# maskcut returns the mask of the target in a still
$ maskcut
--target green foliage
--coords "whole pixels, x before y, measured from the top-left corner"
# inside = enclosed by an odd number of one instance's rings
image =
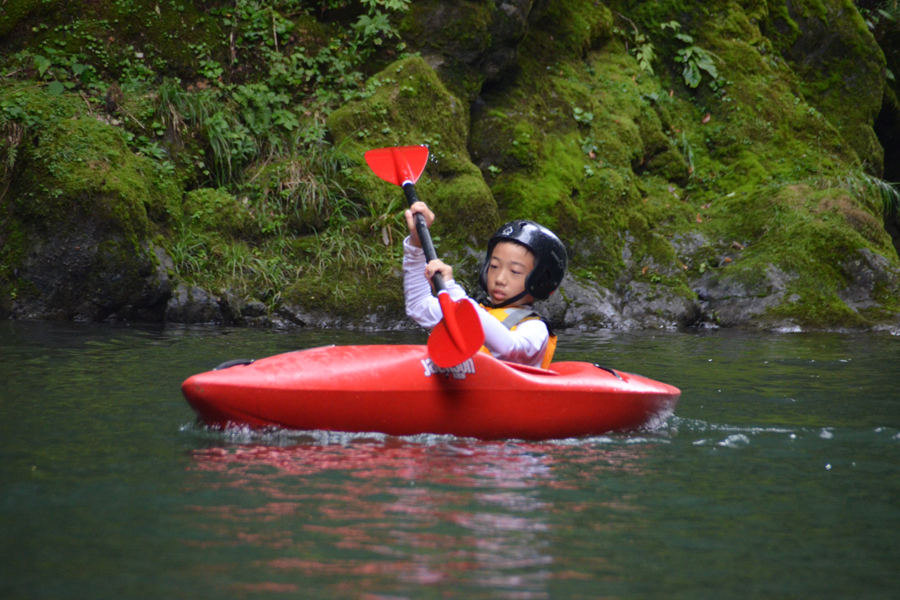
[[[573,107],[573,116],[575,120],[579,123],[586,125],[590,125],[593,120],[594,116],[592,112],[585,111],[579,107]]]
[[[691,178],[693,177],[695,169],[695,162],[693,149],[689,141],[685,132],[682,132],[681,140],[682,142],[682,153],[688,165],[688,172]]]
[[[387,49],[387,41],[400,38],[392,23],[393,14],[408,10],[408,0],[363,0],[358,21],[322,34],[305,14],[312,10],[310,3],[299,0],[237,0],[227,6],[212,6],[197,22],[209,18],[218,22],[221,38],[192,34],[183,44],[194,63],[195,84],[186,85],[173,77],[158,83],[159,74],[168,65],[153,57],[151,48],[112,44],[116,35],[117,21],[82,18],[58,25],[39,23],[33,27],[39,43],[0,62],[22,78],[33,76],[44,82],[52,96],[72,92],[83,93],[89,113],[110,105],[110,85],[103,76],[119,76],[112,111],[127,140],[134,150],[153,159],[161,172],[181,176],[200,185],[240,186],[246,166],[287,150],[300,129],[307,128],[310,121],[321,121],[333,108],[350,99],[368,95],[361,67],[375,52]],[[149,24],[163,22],[159,3],[142,13],[143,2],[128,1],[115,3],[120,15]],[[186,141],[196,146],[191,164],[175,164],[172,151]],[[349,9],[351,2],[333,1],[316,3],[318,10]],[[312,32],[305,39],[310,45],[296,44],[297,22]],[[184,13],[185,7],[174,4],[162,7]],[[389,51],[403,51],[400,43]]]
[[[143,35],[130,37],[121,23],[80,17],[63,24],[37,23],[27,50],[0,57],[0,65],[9,78],[40,82],[48,96],[81,105],[83,111],[111,126],[139,161],[160,181],[177,181],[188,190],[183,207],[149,211],[160,225],[173,222],[172,237],[166,245],[175,262],[176,275],[182,280],[211,289],[229,286],[272,302],[298,277],[331,278],[356,271],[364,280],[391,272],[396,267],[396,243],[402,236],[398,204],[359,203],[345,179],[353,160],[326,141],[325,116],[346,101],[370,96],[375,90],[365,85],[365,65],[379,55],[403,56],[394,17],[409,8],[408,0],[325,1],[312,3],[302,0],[238,0],[189,15],[194,7],[163,3],[117,0],[116,13],[147,30],[170,29],[161,36],[185,50],[182,64],[170,50],[164,61]],[[21,95],[0,94],[0,202],[4,197],[19,163],[23,139],[46,128],[52,117]],[[320,24],[315,17],[328,10],[355,11],[354,19]],[[69,193],[67,186],[39,187],[37,192],[62,203]]]
[[[352,164],[351,158],[317,136],[322,130],[306,128],[297,132],[291,144],[285,146],[287,151],[281,154],[270,154],[267,159],[254,165],[247,183],[242,188],[242,192],[252,198],[257,214],[269,214],[271,218],[267,222],[259,221],[262,233],[286,234],[285,226],[292,231],[305,231],[321,229],[328,223],[330,227],[343,227],[351,219],[361,215],[363,209],[349,199],[350,191],[342,185],[343,172]]]
[[[377,46],[382,44],[385,39],[400,38],[399,34],[390,21],[390,12],[405,12],[409,5],[409,0],[363,0],[363,4],[367,6],[368,10],[367,14],[361,15],[353,26],[360,36],[363,42],[370,40]],[[382,12],[379,5],[383,6],[388,12]]]
[[[328,296],[329,309],[348,304],[369,281],[396,276],[402,194],[374,178],[358,157],[365,148],[404,143],[427,143],[434,158],[419,190],[440,211],[445,250],[457,253],[483,239],[502,217],[535,217],[561,231],[583,276],[608,287],[629,277],[676,290],[686,288],[685,276],[724,272],[732,267],[713,249],[690,266],[678,265],[666,236],[690,232],[714,240],[749,242],[747,251],[733,257],[751,277],[765,272],[768,264],[799,272],[817,259],[839,265],[840,246],[885,248],[877,208],[898,206],[894,187],[863,172],[845,173],[856,158],[845,141],[853,124],[813,103],[814,95],[841,78],[835,74],[815,89],[792,78],[785,48],[772,41],[782,10],[771,4],[733,5],[726,11],[675,0],[628,4],[630,20],[591,0],[550,3],[520,43],[517,76],[481,91],[482,76],[451,74],[446,62],[439,75],[466,79],[466,96],[450,97],[434,70],[418,57],[398,62],[405,50],[398,33],[403,13],[434,6],[400,0],[233,0],[227,3],[115,0],[111,2],[55,3],[63,16],[35,12],[33,37],[9,40],[0,61],[5,88],[0,93],[0,203],[13,184],[25,211],[36,219],[60,214],[64,207],[102,197],[135,221],[138,233],[167,238],[179,278],[217,292],[225,286],[275,303],[281,294]],[[496,41],[496,2],[453,3],[468,18],[448,24],[448,37],[430,47],[450,51],[462,44],[479,53]],[[838,271],[814,266],[800,276],[805,287],[818,280],[845,286]],[[794,186],[822,196],[806,205],[791,193]],[[90,154],[87,138],[117,152]],[[886,5],[877,14],[879,28],[891,23]],[[725,65],[736,84],[723,93]],[[412,11],[402,25],[405,36],[415,27]],[[481,92],[484,111],[466,103]],[[692,94],[677,93],[682,79]],[[620,16],[630,26],[614,28]]]
[[[26,130],[24,126],[14,121],[6,121],[2,118],[0,118],[0,153],[0,205],[1,207],[12,181],[12,174],[15,166],[19,151],[19,147],[24,139]]]
[[[678,55],[674,60],[684,65],[683,72],[683,77],[686,84],[693,88],[698,86],[702,78],[701,71],[704,71],[715,80],[718,76],[718,72],[712,59],[712,54],[698,46],[693,45],[693,39],[689,36],[679,33],[676,37],[684,42],[688,45],[678,51]]]
[[[636,34],[634,38],[635,43],[634,54],[642,71],[646,71],[652,75],[654,72],[652,67],[652,63],[655,59],[655,53],[654,46],[644,34]]]
[[[872,197],[880,203],[882,211],[886,213],[900,209],[900,193],[895,184],[890,183],[869,174],[862,168],[857,168],[838,177],[836,185],[846,188],[851,195],[860,202],[864,204]]]
[[[884,0],[875,7],[863,6],[859,6],[858,9],[863,17],[869,29],[876,33],[885,27],[889,27],[900,22],[900,4],[895,0]]]
[[[640,32],[634,22],[618,12],[619,17],[627,21],[631,25],[632,29],[629,35],[631,46],[630,51],[635,57],[641,70],[652,75],[654,74],[652,63],[656,59],[655,48],[648,36]]]

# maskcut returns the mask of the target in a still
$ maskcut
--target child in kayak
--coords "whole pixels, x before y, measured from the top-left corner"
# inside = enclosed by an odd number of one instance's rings
[[[532,221],[516,220],[503,225],[490,239],[479,279],[480,286],[486,297],[478,312],[485,335],[485,350],[499,359],[547,369],[551,361],[557,343],[549,324],[531,309],[534,299],[546,299],[558,288],[566,272],[567,257],[563,244],[550,230]],[[415,228],[414,213],[422,214],[429,228],[435,219],[433,212],[422,202],[416,202],[405,214],[410,234],[404,241],[404,287],[407,315],[423,327],[432,328],[442,320],[442,313],[438,300],[432,294],[430,279],[436,273],[442,273],[449,296],[455,301],[466,299],[474,303],[453,279],[452,268],[438,259],[427,263]]]

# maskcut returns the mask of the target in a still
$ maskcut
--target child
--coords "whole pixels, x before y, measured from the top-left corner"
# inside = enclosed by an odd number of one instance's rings
[[[479,279],[480,285],[487,298],[479,313],[485,336],[485,349],[499,359],[547,369],[552,359],[557,339],[548,325],[530,308],[534,299],[546,299],[558,288],[565,274],[567,259],[564,246],[551,231],[531,221],[518,220],[505,224],[491,237]],[[404,241],[404,286],[407,315],[424,327],[433,328],[443,318],[439,303],[432,294],[430,279],[437,272],[442,273],[448,293],[453,300],[469,299],[463,289],[453,281],[452,267],[437,259],[425,265],[425,257],[415,228],[414,213],[421,213],[430,228],[435,216],[423,202],[416,202],[405,214],[410,234]]]

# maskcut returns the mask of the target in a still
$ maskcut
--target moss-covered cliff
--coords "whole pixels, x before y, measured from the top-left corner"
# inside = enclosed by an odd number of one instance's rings
[[[895,33],[889,7],[855,5],[848,0],[637,1],[539,0],[449,2],[445,0],[287,0],[219,2],[8,0],[0,11],[0,313],[17,318],[120,319],[388,327],[404,323],[399,271],[403,192],[371,175],[361,158],[366,149],[391,145],[428,144],[432,157],[418,192],[438,213],[439,250],[471,289],[482,246],[504,218],[531,217],[555,229],[567,243],[573,268],[562,289],[543,308],[559,325],[589,327],[715,326],[864,328],[898,324],[900,281],[896,221],[898,162]]]

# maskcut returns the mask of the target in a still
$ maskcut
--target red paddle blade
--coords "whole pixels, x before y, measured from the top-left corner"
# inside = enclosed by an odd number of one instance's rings
[[[444,318],[433,330],[428,341],[429,354],[434,364],[442,368],[451,368],[464,362],[480,350],[484,343],[485,337],[477,310],[468,300],[453,301],[445,291],[438,296],[440,301]]]
[[[415,183],[425,168],[428,158],[428,148],[424,146],[405,146],[403,147],[392,147],[369,150],[364,155],[365,160],[375,174],[382,179],[391,183],[402,187],[405,182]]]

